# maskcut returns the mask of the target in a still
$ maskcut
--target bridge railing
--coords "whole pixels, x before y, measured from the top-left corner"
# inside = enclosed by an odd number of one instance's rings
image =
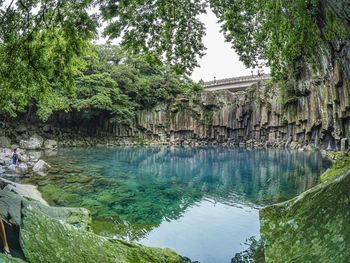
[[[238,77],[228,78],[217,80],[212,81],[204,82],[203,86],[205,87],[218,86],[228,84],[243,82],[252,81],[256,81],[267,80],[271,78],[272,77],[268,74],[263,74],[261,75],[254,75],[244,76]]]

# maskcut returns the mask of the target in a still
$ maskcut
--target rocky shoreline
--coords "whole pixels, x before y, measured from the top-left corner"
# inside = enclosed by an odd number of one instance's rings
[[[118,138],[105,137],[101,138],[91,137],[83,137],[77,136],[71,139],[67,139],[63,141],[54,140],[52,135],[45,138],[35,133],[33,135],[24,137],[18,136],[11,139],[5,136],[0,136],[0,174],[5,172],[9,176],[16,176],[19,174],[22,176],[28,176],[35,175],[46,176],[51,168],[49,164],[44,161],[43,157],[53,156],[57,154],[58,147],[127,147],[148,146],[153,147],[157,146],[174,147],[205,147],[210,146],[233,147],[239,147],[251,149],[268,148],[274,148],[295,150],[302,151],[315,151],[320,150],[326,157],[328,151],[321,149],[309,144],[304,144],[293,141],[289,141],[263,142],[251,139],[246,141],[239,142],[232,139],[222,142],[215,140],[181,139],[171,140],[164,140],[148,139],[141,140],[126,138],[122,139]],[[13,152],[16,148],[20,163],[18,167],[11,164]],[[347,152],[342,147],[343,152]]]
[[[137,262],[160,262],[179,263],[192,262],[188,259],[178,255],[170,249],[150,248],[134,243],[121,240],[111,239],[94,234],[91,229],[91,217],[90,213],[87,209],[79,208],[51,207],[42,197],[36,186],[15,183],[9,180],[0,177],[0,216],[7,224],[11,225],[11,231],[7,232],[8,238],[13,241],[10,245],[14,257],[7,257],[0,252],[0,262],[12,263],[13,262],[43,263],[70,262],[84,263],[107,262],[118,262],[122,263]]]
[[[139,245],[131,244],[121,241],[112,240],[93,234],[90,229],[91,218],[87,210],[79,208],[50,208],[35,186],[17,184],[1,177],[0,182],[0,204],[8,202],[20,203],[20,208],[16,208],[16,216],[12,215],[13,211],[8,211],[6,204],[0,211],[1,216],[8,222],[21,229],[19,238],[22,250],[27,262],[66,262],[61,260],[63,259],[73,262],[79,262],[76,252],[71,250],[67,252],[61,249],[66,242],[65,237],[67,231],[73,233],[69,235],[69,243],[95,241],[102,246],[110,247],[110,242],[114,243],[112,252],[105,252],[110,256],[101,258],[98,252],[101,248],[93,244],[80,248],[82,262],[90,262],[82,255],[90,252],[95,262],[117,262],[135,262],[130,260],[134,257],[139,258],[147,257],[144,262],[165,262],[191,262],[186,259],[180,257],[170,250],[149,249]],[[11,160],[12,152],[11,148],[17,148],[20,159],[25,166],[19,169],[22,176],[29,176],[33,173],[42,176],[46,176],[51,166],[41,159],[46,155],[56,155],[58,147],[98,146],[136,146],[140,145],[149,146],[163,145],[192,147],[218,145],[231,147],[236,146],[251,148],[269,147],[295,149],[302,151],[318,150],[314,147],[293,142],[285,142],[265,143],[249,140],[243,143],[238,143],[232,140],[224,143],[193,140],[162,141],[156,140],[143,141],[119,140],[113,141],[107,138],[102,139],[92,138],[76,139],[72,141],[58,142],[52,138],[46,139],[36,134],[34,134],[26,139],[21,138],[20,140],[13,139],[1,140],[0,156],[1,164],[0,168],[2,172],[6,171],[10,175],[18,176],[15,170],[7,169],[8,164]],[[327,152],[323,150],[325,154],[335,162],[334,168],[327,172],[327,181],[348,169],[349,161],[348,157],[343,160],[344,166],[337,165],[340,156],[349,156],[346,154]],[[39,242],[46,242],[50,241],[44,249],[60,251],[57,255],[46,256],[44,251],[37,251],[32,243]],[[270,229],[264,234],[267,241],[264,245],[269,257],[273,257],[271,250],[275,243],[269,233],[274,231]],[[267,224],[264,218],[269,208],[261,213],[263,227],[266,229]],[[39,241],[33,240],[34,232],[39,233],[43,239]],[[4,262],[24,262],[20,260],[4,258]],[[17,218],[21,215],[25,216],[27,220]],[[70,215],[61,218],[61,213]],[[34,222],[42,222],[43,223],[34,226]],[[57,234],[57,238],[52,238],[51,234]],[[0,259],[5,257],[0,253]],[[54,232],[48,229],[56,229]],[[35,207],[32,211],[31,207]],[[25,224],[22,222],[30,222]]]

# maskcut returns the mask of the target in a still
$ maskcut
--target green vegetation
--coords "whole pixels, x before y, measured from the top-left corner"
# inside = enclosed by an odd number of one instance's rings
[[[205,13],[205,5],[204,1],[182,0],[175,1],[169,0],[157,1],[153,0],[149,1],[137,1],[122,0],[118,1],[101,1],[101,9],[103,17],[109,23],[104,33],[113,38],[122,36],[122,44],[127,50],[136,54],[156,54],[158,58],[164,56],[166,62],[172,65],[177,72],[187,72],[192,71],[194,67],[198,66],[197,61],[197,56],[203,56],[205,48],[202,42],[205,30],[204,24],[199,20],[199,15]]]
[[[65,110],[67,113],[67,118],[73,118],[78,119],[83,122],[97,121],[107,119],[113,123],[130,124],[136,116],[136,110],[150,109],[159,104],[169,104],[175,101],[176,97],[180,95],[196,98],[201,90],[201,85],[195,83],[186,76],[177,74],[172,68],[157,62],[151,62],[144,56],[130,56],[121,51],[117,46],[109,45],[99,45],[91,47],[90,52],[80,59],[81,64],[85,66],[75,73],[71,83],[72,93],[53,94],[28,101],[29,108],[22,109],[29,112],[34,109],[39,117],[44,120],[48,119],[56,110]],[[17,110],[10,113],[15,114],[22,111]],[[4,107],[3,111],[8,112]]]
[[[102,5],[103,17],[108,21],[113,20],[106,29],[105,34],[113,38],[123,35],[123,46],[134,52],[146,52],[164,54],[168,62],[191,70],[196,62],[194,54],[196,52],[202,55],[204,48],[201,44],[203,31],[203,24],[198,20],[198,16],[206,12],[205,6],[209,4],[211,8],[222,23],[222,29],[228,42],[230,42],[239,55],[242,61],[250,68],[264,64],[271,66],[273,76],[279,80],[299,75],[306,64],[316,64],[323,47],[329,48],[328,41],[333,41],[345,38],[348,34],[345,25],[334,13],[331,9],[319,0],[304,1],[274,0],[261,1],[257,0],[238,0],[234,1],[222,0],[180,1],[164,0],[166,1],[115,1]],[[193,64],[186,63],[189,59]]]
[[[40,118],[45,120],[56,110],[72,111],[87,110],[88,117],[98,114],[106,114],[113,121],[124,122],[131,119],[136,108],[152,106],[179,93],[186,85],[188,89],[195,88],[184,74],[189,73],[198,65],[197,59],[204,55],[205,49],[202,42],[206,30],[199,17],[205,13],[209,5],[222,23],[222,29],[227,39],[247,66],[254,67],[263,64],[269,65],[276,80],[285,81],[289,78],[300,76],[306,64],[317,65],[320,57],[331,50],[330,43],[348,37],[347,28],[330,7],[320,0],[275,1],[243,0],[230,1],[226,0],[176,1],[171,0],[129,1],[125,0],[113,1],[88,0],[78,1],[39,0],[22,0],[18,1],[0,1],[0,100],[1,113],[14,116],[20,112],[35,110]],[[95,38],[102,21],[106,23],[104,34],[112,39],[121,37],[121,49],[126,55],[111,54],[112,49],[98,47],[96,57],[91,42]],[[293,89],[286,89],[286,103],[293,102]]]
[[[331,168],[327,169],[327,171],[322,174],[321,177],[321,182],[326,182],[343,173],[350,169],[350,157],[347,153],[329,152],[328,155],[333,161],[333,164]]]
[[[0,99],[0,110],[13,116],[17,113],[25,110],[28,105],[33,104],[37,105],[39,115],[45,117],[49,110],[67,109],[66,97],[74,93],[74,76],[83,65],[82,57],[90,51],[90,41],[95,37],[97,22],[94,16],[88,14],[88,8],[92,5],[92,0],[72,1],[46,0],[27,0],[15,1],[0,1]]]
[[[94,56],[85,57],[85,62],[87,66],[76,78],[76,96],[69,101],[72,110],[76,112],[81,112],[81,119],[85,119],[89,120],[95,117],[101,118],[106,117],[112,122],[126,124],[131,122],[134,118],[137,110],[150,109],[159,104],[168,104],[174,102],[178,95],[195,96],[201,90],[201,86],[193,82],[187,77],[183,75],[179,75],[169,67],[160,63],[151,63],[143,56],[129,56],[122,52],[116,46],[104,45],[94,47]]]

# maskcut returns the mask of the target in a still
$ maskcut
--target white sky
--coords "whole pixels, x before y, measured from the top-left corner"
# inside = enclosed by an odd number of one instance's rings
[[[200,18],[204,22],[207,29],[206,35],[204,38],[204,45],[207,47],[206,54],[199,62],[200,67],[195,69],[192,75],[193,80],[197,81],[201,79],[205,81],[213,80],[214,76],[218,79],[234,77],[246,75],[251,75],[252,69],[247,69],[241,61],[239,61],[239,57],[229,43],[225,42],[223,34],[220,31],[220,26],[214,13],[208,8],[207,13]],[[254,69],[254,74],[256,74],[258,70]]]

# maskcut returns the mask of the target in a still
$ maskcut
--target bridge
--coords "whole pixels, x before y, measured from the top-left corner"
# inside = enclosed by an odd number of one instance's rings
[[[204,90],[207,91],[230,90],[228,91],[234,92],[239,91],[243,91],[250,86],[257,83],[266,81],[272,78],[269,74],[262,74],[260,75],[254,75],[238,77],[230,78],[223,79],[205,82],[204,83]]]

